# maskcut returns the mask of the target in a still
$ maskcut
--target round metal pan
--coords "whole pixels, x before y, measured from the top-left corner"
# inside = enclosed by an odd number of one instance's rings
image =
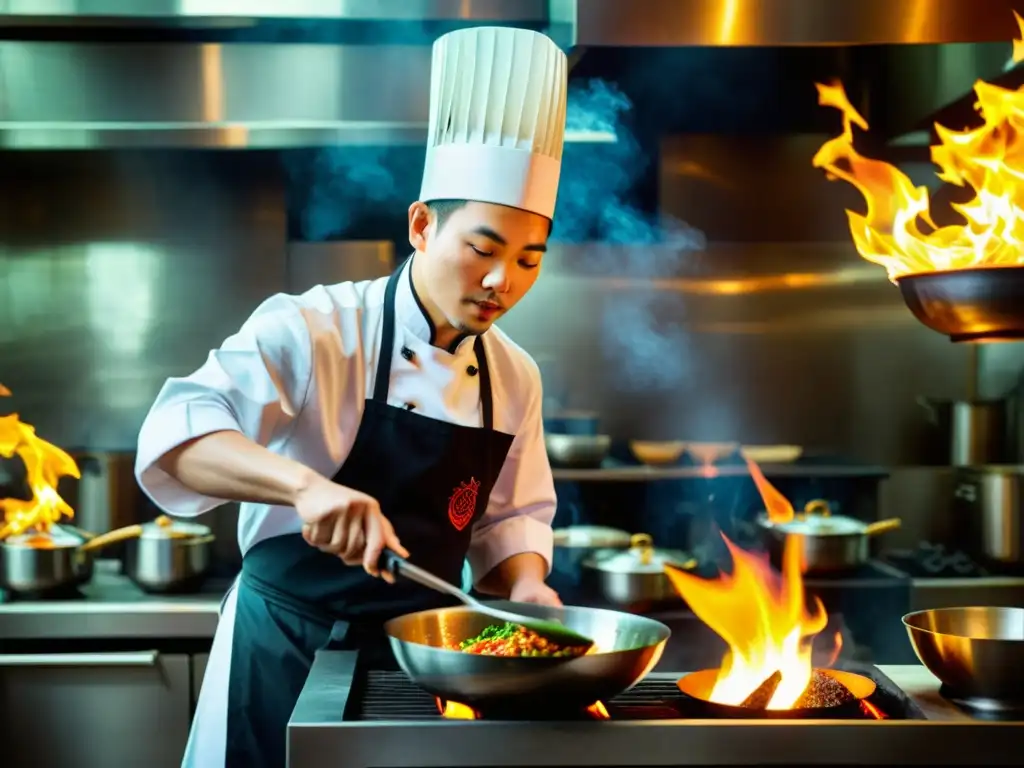
[[[931,329],[948,336],[953,342],[988,340],[1024,340],[1024,266],[974,268],[915,274],[897,278],[896,282],[907,306],[919,321]]]
[[[871,679],[858,674],[828,669],[816,670],[836,680],[849,690],[854,698],[839,705],[778,710],[756,709],[721,704],[708,700],[719,674],[719,670],[703,670],[691,673],[681,678],[677,684],[681,693],[704,709],[709,716],[732,719],[828,719],[848,717],[860,711],[861,703],[875,693],[877,686]]]
[[[534,657],[512,658],[471,654],[449,649],[496,623],[494,619],[466,607],[443,608],[404,615],[387,622],[384,628],[397,661],[413,682],[438,697],[471,706],[481,712],[529,709],[566,712],[577,711],[599,701],[605,701],[634,686],[652,670],[660,658],[671,631],[662,623],[640,616],[608,610],[577,607],[556,608],[494,600],[491,606],[545,619],[553,619],[594,640],[596,649],[584,656],[571,659]]]

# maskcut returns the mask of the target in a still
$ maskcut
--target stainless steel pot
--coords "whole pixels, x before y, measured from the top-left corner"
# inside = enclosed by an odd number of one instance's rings
[[[874,536],[901,527],[901,519],[893,518],[869,524],[848,516],[832,515],[830,506],[824,500],[815,500],[808,503],[803,511],[788,523],[772,523],[764,514],[756,521],[764,533],[769,550],[778,557],[781,553],[787,538],[792,538],[802,549],[803,562],[807,573],[830,573],[854,570],[867,562],[870,557],[870,539]]]
[[[85,538],[78,530],[54,525],[46,535],[33,532],[8,537],[0,545],[0,588],[19,596],[34,597],[47,597],[77,588],[90,580],[93,572],[93,558],[91,553],[81,548]]]
[[[1011,401],[1006,399],[981,401],[951,401],[935,400],[921,397],[917,401],[928,412],[930,421],[938,436],[938,444],[945,446],[946,454],[937,458],[953,466],[960,467],[1007,463],[1010,459],[1011,433]]]
[[[615,605],[625,607],[647,606],[680,599],[665,571],[665,566],[669,564],[683,570],[691,570],[697,566],[697,561],[681,551],[654,548],[651,536],[641,533],[632,535],[629,549],[622,551],[605,550],[594,554],[583,561],[583,568],[595,578],[596,585],[603,597]]]
[[[584,560],[601,551],[627,549],[630,545],[631,537],[629,533],[623,530],[602,526],[576,525],[554,530],[554,571],[571,575],[575,578],[578,574]]]
[[[215,538],[210,529],[203,525],[176,521],[166,516],[161,516],[151,523],[129,526],[98,536],[82,547],[89,552],[123,540],[126,546],[123,572],[145,591],[163,593],[195,591],[202,585],[212,560],[212,546]]]
[[[1022,505],[1024,501],[1024,470],[1016,466],[972,468],[958,471],[955,492],[956,524],[958,528],[956,534],[960,548],[983,565],[991,569],[1016,573],[1024,570],[1024,526],[1022,522]]]

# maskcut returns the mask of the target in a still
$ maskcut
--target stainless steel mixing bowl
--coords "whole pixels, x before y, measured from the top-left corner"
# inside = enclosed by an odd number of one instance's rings
[[[994,607],[957,607],[914,612],[903,617],[911,643],[921,663],[945,685],[947,695],[982,709],[1017,709],[1024,703],[1024,608]]]

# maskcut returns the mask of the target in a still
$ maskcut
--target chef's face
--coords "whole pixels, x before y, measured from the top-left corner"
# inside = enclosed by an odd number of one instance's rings
[[[453,328],[463,333],[481,334],[523,297],[537,279],[551,226],[549,220],[537,214],[501,205],[473,202],[454,205],[445,201],[431,207],[417,201],[409,209],[410,242],[422,258],[422,274],[431,302]]]

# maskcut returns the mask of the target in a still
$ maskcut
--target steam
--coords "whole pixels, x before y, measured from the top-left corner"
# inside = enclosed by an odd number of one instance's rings
[[[586,275],[632,279],[630,290],[605,294],[600,326],[604,357],[616,363],[608,368],[614,387],[625,393],[665,391],[685,386],[691,376],[690,338],[680,323],[685,317],[685,305],[677,292],[659,292],[652,280],[692,273],[697,266],[692,254],[705,247],[705,235],[686,223],[642,211],[627,199],[649,161],[626,119],[633,106],[627,96],[614,86],[598,79],[570,87],[567,109],[567,129],[615,133],[617,142],[605,145],[566,145],[553,234],[554,239],[582,242],[600,242],[638,247],[613,249],[591,248],[581,268]]]
[[[382,147],[345,146],[321,149],[311,155],[293,155],[286,158],[286,170],[297,188],[307,190],[307,197],[301,212],[301,231],[304,240],[318,241],[331,237],[342,237],[353,229],[361,217],[379,215],[382,208],[397,205],[401,200],[395,174],[389,166],[393,149]]]
[[[585,264],[576,267],[589,276],[631,280],[627,291],[605,292],[601,317],[597,319],[604,358],[616,363],[609,367],[610,384],[623,393],[665,392],[686,386],[692,378],[691,341],[684,327],[686,308],[679,292],[659,290],[655,280],[691,274],[699,267],[695,254],[706,246],[703,233],[681,221],[644,211],[630,201],[631,192],[651,161],[627,122],[633,105],[622,90],[602,79],[570,84],[567,105],[567,130],[615,134],[614,143],[566,143],[552,239],[565,242],[608,243],[620,248],[591,247]],[[303,238],[313,241],[346,236],[368,218],[379,218],[383,210],[404,208],[417,194],[423,154],[405,147],[331,147],[312,154],[289,155],[285,161],[294,189],[304,190],[307,197],[299,221]]]

